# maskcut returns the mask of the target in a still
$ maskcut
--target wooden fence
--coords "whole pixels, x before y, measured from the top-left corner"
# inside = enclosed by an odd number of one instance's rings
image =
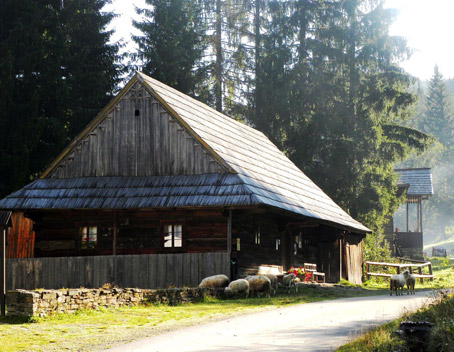
[[[98,256],[74,257],[24,258],[7,260],[7,290],[22,289],[36,289],[43,288],[50,289],[86,287],[87,288],[100,287],[108,283],[122,287],[155,288],[197,286],[204,277],[221,273],[230,276],[230,257],[228,252],[213,252],[207,253],[156,254],[136,255]]]
[[[396,274],[400,274],[402,269],[406,269],[423,283],[425,278],[429,278],[432,282],[434,278],[431,262],[411,260],[405,260],[411,263],[394,263],[378,262],[366,261],[366,277],[368,281],[371,276],[386,277],[390,278],[393,274],[386,273],[372,272],[370,268],[373,267],[385,267],[396,268]],[[423,273],[422,270],[426,266],[428,269],[429,273]],[[418,274],[415,274],[414,271],[418,271]]]

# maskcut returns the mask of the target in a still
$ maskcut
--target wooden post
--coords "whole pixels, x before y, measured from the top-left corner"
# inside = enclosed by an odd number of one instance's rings
[[[368,281],[370,278],[369,271],[370,273],[370,264],[368,263],[366,263],[366,276]]]
[[[1,316],[6,316],[6,228],[0,226],[0,273],[1,277],[0,284],[0,300],[1,312]]]
[[[284,272],[285,271],[289,269],[289,257],[288,253],[289,251],[287,247],[289,246],[288,235],[287,230],[285,230],[281,232],[281,259],[283,267]]]
[[[229,210],[227,222],[227,240],[228,266],[230,274],[230,280],[233,280],[236,273],[233,272],[232,255],[231,257],[232,249],[232,210]]]
[[[406,207],[406,231],[408,234],[409,230],[409,204],[407,200]]]
[[[229,210],[227,224],[227,251],[229,255],[230,256],[231,256],[232,238],[232,210]]]
[[[419,232],[421,232],[422,234],[423,230],[422,213],[422,197],[420,197],[419,200],[419,221],[420,219],[419,228]]]
[[[113,221],[113,246],[112,250],[113,260],[113,270],[114,282],[117,283],[117,269],[116,250],[117,242],[118,222],[118,212],[114,210]]]

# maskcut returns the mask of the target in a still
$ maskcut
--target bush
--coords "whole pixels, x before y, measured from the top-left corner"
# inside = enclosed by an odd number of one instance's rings
[[[383,234],[377,234],[371,233],[366,235],[364,242],[364,260],[368,261],[391,262],[391,251],[387,242]]]

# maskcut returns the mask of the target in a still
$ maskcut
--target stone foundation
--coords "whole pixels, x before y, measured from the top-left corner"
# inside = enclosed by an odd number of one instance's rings
[[[141,304],[163,304],[174,305],[197,302],[208,296],[222,298],[224,289],[192,288],[158,289],[117,288],[107,289],[76,289],[54,290],[42,290],[32,291],[22,290],[8,291],[6,296],[7,314],[11,316],[42,317],[54,314],[65,313],[73,313],[79,310],[88,309],[97,309],[101,307],[109,308],[113,308],[125,306],[135,306]]]

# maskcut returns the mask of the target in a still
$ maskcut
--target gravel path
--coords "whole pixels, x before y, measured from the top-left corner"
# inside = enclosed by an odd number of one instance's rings
[[[110,352],[140,351],[155,352],[167,352],[176,351],[180,352],[239,351],[280,351],[284,352],[299,351],[309,352],[316,351],[332,351],[337,347],[347,342],[353,337],[375,326],[398,317],[405,311],[413,311],[428,301],[430,292],[417,292],[416,295],[390,296],[386,295],[344,299],[297,305],[231,318],[213,323],[204,324],[140,340],[108,350]]]

